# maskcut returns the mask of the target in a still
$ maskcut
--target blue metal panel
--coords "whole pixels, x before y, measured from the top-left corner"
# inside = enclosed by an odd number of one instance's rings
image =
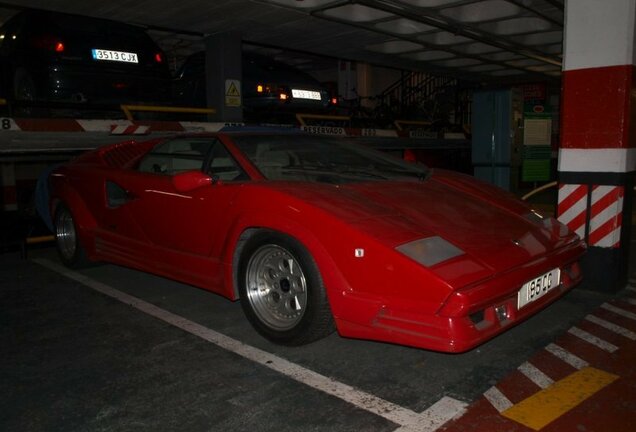
[[[511,141],[512,95],[510,90],[476,92],[473,97],[472,118],[472,162],[474,166],[475,177],[492,183],[506,189],[510,189]]]

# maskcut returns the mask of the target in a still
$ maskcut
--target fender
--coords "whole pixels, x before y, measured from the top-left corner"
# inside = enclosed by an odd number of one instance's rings
[[[233,300],[239,299],[236,277],[237,249],[241,235],[251,229],[266,229],[276,231],[295,238],[309,251],[317,265],[326,288],[328,298],[332,300],[337,298],[350,289],[350,285],[342,274],[329,254],[315,235],[307,228],[289,219],[279,215],[274,218],[261,215],[244,215],[236,220],[229,232],[224,245],[222,256],[222,264],[224,268],[224,288],[222,294]],[[335,301],[330,301],[334,316],[340,316],[336,306],[341,302]]]

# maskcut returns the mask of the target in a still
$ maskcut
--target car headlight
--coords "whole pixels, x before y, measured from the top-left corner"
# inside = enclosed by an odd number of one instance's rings
[[[396,250],[414,260],[424,266],[429,267],[460,255],[464,254],[465,252],[439,236],[425,238],[416,240],[396,247]]]

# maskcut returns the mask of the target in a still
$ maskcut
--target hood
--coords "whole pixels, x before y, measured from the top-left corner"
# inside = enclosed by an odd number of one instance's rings
[[[284,191],[343,220],[383,242],[392,248],[409,241],[437,235],[461,249],[477,261],[495,271],[504,270],[527,262],[572,240],[574,236],[562,225],[552,219],[544,219],[533,216],[529,207],[509,194],[493,186],[481,183],[471,177],[442,172],[434,172],[427,180],[420,182],[364,182],[337,186],[316,184],[299,186],[287,184]]]

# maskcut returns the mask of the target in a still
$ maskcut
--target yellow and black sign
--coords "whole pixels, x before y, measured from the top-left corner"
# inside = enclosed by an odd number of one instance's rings
[[[225,105],[233,107],[241,107],[241,92],[240,94],[241,85],[240,80],[226,79],[225,84]]]

